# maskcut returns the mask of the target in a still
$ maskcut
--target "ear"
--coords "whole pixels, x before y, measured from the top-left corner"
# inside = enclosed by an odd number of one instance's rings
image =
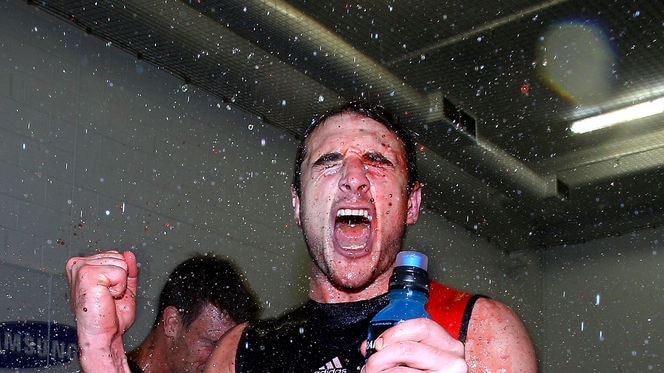
[[[180,331],[182,327],[182,320],[181,316],[176,307],[172,306],[169,306],[164,309],[162,322],[162,326],[164,333],[167,337],[173,337],[177,336]]]
[[[418,182],[416,182],[413,187],[408,198],[407,223],[409,225],[414,224],[418,220],[421,201],[421,184]]]
[[[295,221],[298,226],[301,226],[300,211],[300,199],[294,187],[291,187],[292,204],[294,212],[294,217]]]

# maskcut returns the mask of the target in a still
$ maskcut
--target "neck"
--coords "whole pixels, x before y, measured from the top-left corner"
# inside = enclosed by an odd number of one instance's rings
[[[316,266],[312,263],[312,276],[310,282],[310,286],[309,297],[313,300],[320,303],[337,303],[352,302],[370,299],[386,293],[388,290],[390,276],[392,271],[389,270],[383,273],[363,287],[355,288],[347,288],[339,286],[334,283],[326,276],[318,270]]]
[[[127,354],[128,358],[134,361],[142,369],[144,373],[170,373],[170,369],[167,364],[167,357],[165,352],[169,350],[168,345],[164,339],[159,337],[155,329],[153,329],[139,346]]]

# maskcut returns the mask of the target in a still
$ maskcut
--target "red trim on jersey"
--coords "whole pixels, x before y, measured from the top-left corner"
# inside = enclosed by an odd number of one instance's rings
[[[435,281],[431,281],[430,286],[429,300],[426,305],[426,309],[434,320],[446,329],[450,335],[464,343],[467,331],[467,325],[476,297],[472,294],[454,289],[441,284]]]

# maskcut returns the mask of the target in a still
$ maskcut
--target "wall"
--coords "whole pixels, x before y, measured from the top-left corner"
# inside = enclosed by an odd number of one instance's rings
[[[644,230],[621,236],[594,241],[579,245],[555,248],[545,252],[543,261],[546,269],[544,276],[543,299],[544,328],[545,332],[542,358],[547,372],[660,372],[664,370],[664,318],[661,311],[664,307],[664,298],[662,288],[664,261],[661,248],[664,243],[664,228]]]
[[[194,251],[213,251],[233,258],[244,270],[263,302],[266,316],[277,314],[307,297],[307,257],[299,231],[292,222],[289,187],[295,142],[289,135],[261,122],[252,115],[192,87],[167,73],[22,2],[4,1],[0,3],[0,167],[0,242],[4,254],[0,258],[0,283],[2,289],[0,322],[31,320],[54,324],[72,325],[64,266],[67,258],[112,248],[135,250],[141,264],[141,276],[138,319],[127,340],[129,347],[138,344],[152,322],[155,297],[170,269]],[[536,341],[541,331],[541,267],[535,251],[505,255],[487,242],[425,210],[419,223],[410,229],[406,247],[426,251],[431,257],[433,275],[453,286],[490,295],[511,305],[523,316]],[[65,365],[58,363],[41,371],[75,371],[76,361]],[[16,332],[9,339],[15,342]]]
[[[2,2],[0,12],[0,113],[0,242],[3,252],[0,262],[1,284],[6,296],[0,297],[1,312],[0,321],[35,320],[72,325],[64,269],[66,258],[103,249],[135,250],[141,265],[140,314],[129,344],[138,342],[152,322],[154,299],[170,269],[195,251],[214,251],[234,258],[264,301],[265,315],[276,314],[306,295],[302,274],[306,255],[301,249],[299,231],[292,224],[289,189],[294,141],[290,136],[260,122],[256,117],[190,87],[166,73],[21,2]]]

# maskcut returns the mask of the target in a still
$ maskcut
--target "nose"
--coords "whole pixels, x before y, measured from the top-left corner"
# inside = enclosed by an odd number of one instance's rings
[[[346,158],[343,163],[343,167],[342,176],[339,181],[339,187],[340,189],[354,193],[359,193],[367,191],[369,187],[369,181],[366,175],[366,169],[361,160],[353,157],[354,158]]]

